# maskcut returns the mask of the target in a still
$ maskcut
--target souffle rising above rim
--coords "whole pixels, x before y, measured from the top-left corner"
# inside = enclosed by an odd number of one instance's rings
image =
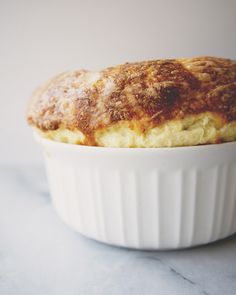
[[[95,72],[83,70],[66,72],[57,76],[35,91],[30,102],[27,115],[28,122],[44,137],[57,141],[82,145],[110,147],[166,147],[189,146],[227,142],[236,140],[236,62],[228,59],[212,57],[196,57],[192,58],[157,60],[132,63],[127,63]]]

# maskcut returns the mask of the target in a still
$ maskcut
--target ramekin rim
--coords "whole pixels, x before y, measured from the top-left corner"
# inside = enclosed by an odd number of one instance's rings
[[[41,142],[48,145],[53,145],[62,148],[75,150],[85,150],[105,152],[133,152],[131,153],[140,152],[144,153],[157,152],[167,152],[169,153],[178,151],[179,152],[196,151],[214,149],[218,148],[222,148],[226,146],[234,146],[234,144],[236,148],[236,141],[226,142],[215,144],[209,144],[201,145],[189,146],[167,147],[150,147],[146,148],[140,147],[129,148],[123,147],[122,148],[116,147],[111,147],[93,146],[81,145],[61,142],[48,139],[41,136],[35,132],[33,132],[35,137],[36,141]]]

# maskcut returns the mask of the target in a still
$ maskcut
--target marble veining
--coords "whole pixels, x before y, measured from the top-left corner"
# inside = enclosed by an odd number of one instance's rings
[[[121,295],[126,294],[133,295],[150,295],[154,294],[167,295],[222,295],[236,295],[236,235],[224,240],[207,246],[175,251],[141,251],[119,248],[110,246],[90,240],[71,230],[59,219],[51,205],[44,169],[36,166],[6,166],[0,165],[0,295],[37,295],[42,294],[59,295],[63,294],[78,295]]]

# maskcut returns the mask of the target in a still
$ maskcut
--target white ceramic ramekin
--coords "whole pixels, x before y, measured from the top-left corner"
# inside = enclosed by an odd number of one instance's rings
[[[236,230],[236,142],[192,147],[164,148],[113,148],[91,147],[60,143],[37,137],[43,147],[45,154],[47,171],[53,203],[58,213],[63,220],[74,229],[84,235],[109,244],[140,249],[174,249],[204,244],[232,235]]]

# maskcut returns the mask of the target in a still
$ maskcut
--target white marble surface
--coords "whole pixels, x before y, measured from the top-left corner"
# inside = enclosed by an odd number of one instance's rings
[[[145,295],[159,294],[164,295],[196,295],[200,294],[207,295],[232,295],[236,294],[236,236],[227,239],[207,246],[186,250],[160,252],[156,251],[135,251],[108,246],[85,238],[69,229],[61,221],[52,208],[44,175],[44,168],[32,167],[0,166],[0,295],[7,295],[55,295],[65,294],[72,295],[122,295],[126,294]]]

